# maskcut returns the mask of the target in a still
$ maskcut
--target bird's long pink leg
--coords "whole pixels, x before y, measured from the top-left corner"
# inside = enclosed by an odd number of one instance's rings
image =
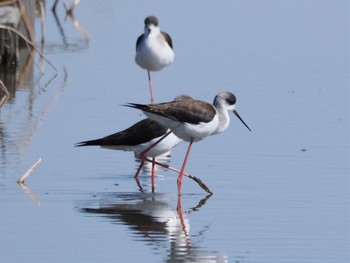
[[[169,131],[158,140],[147,148],[141,153],[139,155],[140,160],[141,158],[141,163],[134,177],[138,182],[138,177],[142,167],[144,164],[144,163],[146,160],[151,162],[153,163],[155,162],[155,158],[151,161],[146,158],[146,155],[148,151],[149,151],[159,143],[171,133],[171,131]],[[152,192],[154,192],[154,163],[152,166],[152,173],[151,177],[152,185]]]
[[[138,186],[139,186],[140,191],[143,191],[143,189],[139,180],[138,177],[142,167],[143,167],[145,161],[143,160],[142,160],[138,169],[134,177]]]
[[[171,165],[161,163],[156,161],[155,158],[151,160],[152,159],[145,158],[144,160],[148,162],[153,163],[164,168],[177,173],[179,174],[180,172],[181,171],[175,168],[170,166]],[[188,177],[192,176],[191,175],[185,172],[184,171],[183,175]]]
[[[211,194],[212,194],[212,191],[207,187],[205,183],[203,183],[200,179],[185,172],[183,172],[183,175],[197,182],[198,185],[207,192]],[[145,161],[153,163],[162,167],[166,169],[168,169],[179,174],[180,172],[181,171],[177,169],[166,164],[160,163],[155,160],[151,160],[147,158],[145,158]]]
[[[147,70],[148,75],[149,87],[151,100],[151,104],[155,103],[154,102],[153,91],[152,86],[152,82],[150,72],[151,71]]]
[[[140,168],[138,168],[136,173],[134,177],[136,179],[138,179],[138,177],[142,167],[143,167],[145,161],[143,160],[142,159],[139,167]]]
[[[189,145],[184,161],[179,175],[177,180],[178,190],[178,195],[181,196],[182,190],[182,177],[184,173],[185,168],[187,163],[190,151],[192,147],[193,142],[193,138],[192,138]]]

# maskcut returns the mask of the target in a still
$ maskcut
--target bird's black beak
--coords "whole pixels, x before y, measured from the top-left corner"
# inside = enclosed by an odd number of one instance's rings
[[[246,127],[250,132],[251,130],[247,124],[245,123],[236,110],[233,110],[233,112],[237,117]]]

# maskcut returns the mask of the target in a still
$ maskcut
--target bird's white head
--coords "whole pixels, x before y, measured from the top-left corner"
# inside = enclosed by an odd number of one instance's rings
[[[215,107],[215,108],[227,111],[234,111],[235,109],[236,99],[235,95],[230,92],[226,91],[218,93],[216,96],[215,96],[213,104]]]
[[[236,99],[235,95],[230,92],[226,91],[218,93],[215,97],[213,104],[219,113],[219,119],[221,114],[222,121],[221,119],[221,126],[220,128],[220,123],[218,129],[220,130],[217,132],[220,132],[225,129],[226,129],[229,124],[229,122],[228,111],[232,111],[241,122],[245,125],[247,129],[251,130],[249,127],[243,120],[238,113],[235,108],[236,104]]]

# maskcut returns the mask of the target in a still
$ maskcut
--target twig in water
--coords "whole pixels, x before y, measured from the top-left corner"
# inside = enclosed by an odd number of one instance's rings
[[[0,109],[2,106],[7,100],[10,96],[9,92],[7,88],[1,80],[0,78],[0,91],[3,91],[4,95],[3,98],[0,98]]]
[[[22,175],[22,177],[17,180],[18,185],[19,184],[23,184],[25,179],[29,176],[32,171],[36,168],[39,163],[40,165],[40,163],[42,159],[40,158]]]
[[[34,32],[28,18],[26,14],[26,12],[24,4],[22,0],[18,0],[17,2],[16,0],[18,10],[20,13],[22,21],[27,32],[29,38],[32,43],[35,43],[35,37]]]

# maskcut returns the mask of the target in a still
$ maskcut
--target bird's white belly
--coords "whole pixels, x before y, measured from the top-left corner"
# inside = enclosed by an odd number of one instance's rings
[[[193,138],[194,141],[198,141],[212,134],[215,130],[217,126],[217,121],[213,121],[209,123],[200,123],[195,125],[191,124],[185,123],[177,128],[173,129],[174,134],[176,135],[180,138],[186,141],[190,141]]]
[[[147,39],[144,44],[145,45],[140,46],[135,58],[136,63],[141,67],[148,70],[153,71],[158,71],[173,62],[175,54],[171,48],[167,45],[161,45],[156,41],[151,39]]]
[[[174,147],[179,144],[182,140],[178,137],[172,133],[170,133],[170,134],[155,146],[145,155],[148,157],[156,157],[165,153],[169,151]],[[159,137],[154,139],[147,143],[140,145],[144,147],[143,148],[140,152],[136,153],[138,155],[143,151],[160,139],[162,137]]]

